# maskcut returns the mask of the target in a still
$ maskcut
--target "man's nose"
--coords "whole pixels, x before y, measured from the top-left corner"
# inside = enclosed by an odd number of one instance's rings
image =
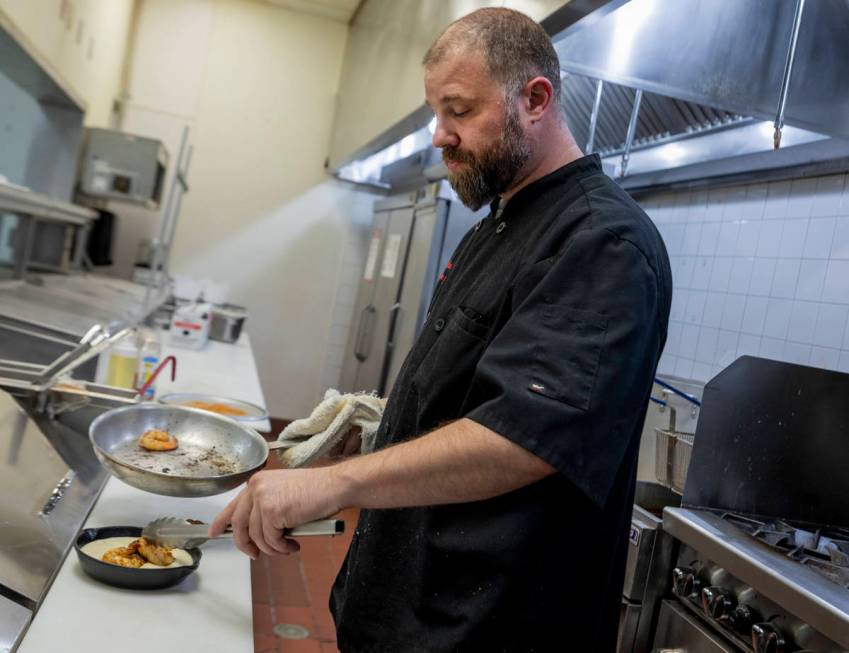
[[[445,129],[445,127],[439,122],[438,122],[432,138],[432,143],[435,148],[443,148],[447,146],[455,146],[459,144],[459,139],[456,134]]]

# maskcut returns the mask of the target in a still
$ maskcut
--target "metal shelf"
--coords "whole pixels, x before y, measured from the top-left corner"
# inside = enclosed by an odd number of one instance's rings
[[[67,223],[76,226],[84,227],[90,225],[97,217],[97,212],[71,203],[53,199],[43,195],[0,183],[0,212],[20,214],[42,220]]]

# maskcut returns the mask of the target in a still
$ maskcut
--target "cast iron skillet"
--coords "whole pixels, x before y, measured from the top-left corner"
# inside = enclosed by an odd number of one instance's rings
[[[83,546],[93,541],[113,537],[141,537],[142,528],[129,526],[113,526],[109,527],[83,529],[77,539],[74,546],[81,566],[85,573],[97,580],[113,586],[131,589],[159,589],[176,585],[198,568],[202,553],[198,548],[186,549],[193,561],[193,565],[170,568],[152,569],[128,568],[108,563],[88,555],[81,550]]]

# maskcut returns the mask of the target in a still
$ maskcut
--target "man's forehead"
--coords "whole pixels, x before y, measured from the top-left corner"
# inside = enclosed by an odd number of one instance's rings
[[[466,85],[454,83],[449,84],[432,88],[426,88],[426,102],[429,104],[437,103],[442,104],[457,101],[467,101],[475,99],[478,95]]]
[[[446,55],[437,62],[428,65],[425,71],[425,87],[428,103],[450,101],[456,99],[468,99],[479,94],[483,88],[491,86],[493,82],[489,76],[482,55],[474,52],[453,52]]]

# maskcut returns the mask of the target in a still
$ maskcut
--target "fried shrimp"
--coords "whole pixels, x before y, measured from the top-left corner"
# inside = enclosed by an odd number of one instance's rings
[[[168,566],[175,560],[170,548],[152,544],[143,537],[130,545],[137,544],[139,552],[143,558],[154,565],[163,566]]]
[[[139,548],[137,540],[126,547],[117,547],[109,550],[104,553],[101,559],[106,562],[124,567],[135,568],[141,568],[146,561],[138,552]]]
[[[177,441],[175,437],[171,435],[166,431],[153,429],[144,432],[139,440],[139,445],[143,448],[152,451],[165,451],[172,450],[177,448]]]

